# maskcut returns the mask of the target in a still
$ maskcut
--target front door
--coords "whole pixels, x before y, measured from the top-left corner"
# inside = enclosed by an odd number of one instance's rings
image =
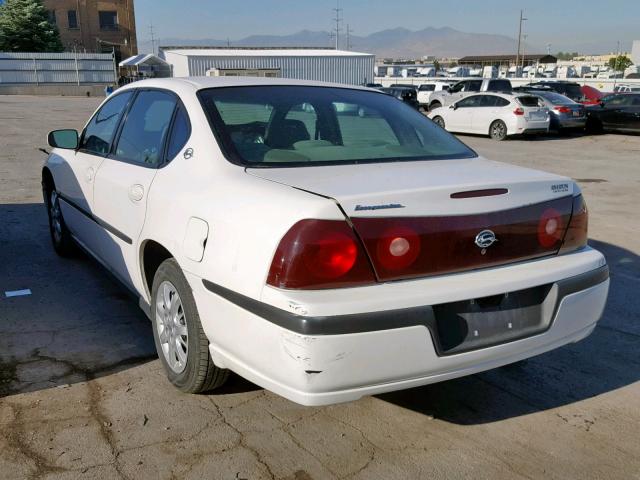
[[[54,158],[55,177],[57,181],[56,188],[61,199],[61,207],[65,222],[74,235],[89,249],[94,250],[95,246],[94,242],[98,227],[93,217],[93,200],[95,175],[109,151],[120,120],[132,96],[132,92],[128,91],[112,97],[100,108],[88,123],[81,137],[79,147],[77,151],[68,150],[63,152],[62,162]]]
[[[165,156],[165,142],[173,114],[177,104],[177,97],[169,92],[158,90],[142,90],[137,94],[127,115],[111,155],[104,160],[96,175],[94,191],[95,213],[102,223],[103,231],[100,240],[99,254],[104,261],[121,280],[139,291],[144,291],[144,286],[140,284],[140,276],[133,273],[139,271],[138,242],[145,220],[148,194],[157,170],[163,163]]]

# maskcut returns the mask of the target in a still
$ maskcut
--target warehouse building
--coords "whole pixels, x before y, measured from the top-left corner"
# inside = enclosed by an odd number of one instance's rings
[[[514,66],[534,66],[540,64],[553,64],[557,63],[557,57],[547,54],[531,54],[521,55],[510,54],[506,55],[491,55],[469,56],[462,57],[458,61],[458,65],[479,66],[497,66],[495,67],[505,66],[509,67]]]
[[[172,65],[173,77],[202,76],[252,76],[275,77],[343,83],[356,85],[373,81],[374,73],[375,56],[371,54],[322,48],[258,48],[186,47],[160,47],[159,56]]]

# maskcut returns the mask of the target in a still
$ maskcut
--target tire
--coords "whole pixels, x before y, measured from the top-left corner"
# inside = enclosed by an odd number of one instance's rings
[[[496,120],[490,125],[489,132],[489,136],[494,140],[500,141],[504,141],[507,137],[507,127],[505,123],[501,120]]]
[[[433,110],[437,108],[439,108],[443,105],[438,101],[433,101],[429,106],[429,111]]]
[[[440,116],[436,116],[433,118],[433,122],[442,128],[445,129],[445,124],[444,119]]]
[[[152,292],[152,319],[154,340],[158,354],[170,382],[181,391],[188,393],[199,393],[212,390],[224,384],[229,375],[229,370],[218,368],[212,361],[209,351],[209,342],[203,330],[191,288],[176,261],[172,258],[164,261],[159,267],[154,277]]]
[[[604,130],[603,126],[601,121],[593,118],[588,118],[585,128],[585,131],[590,134],[602,134]]]
[[[53,186],[45,191],[46,204],[48,213],[49,229],[52,242],[55,252],[62,257],[70,257],[77,253],[77,247],[67,227],[62,214],[59,197],[54,187]]]

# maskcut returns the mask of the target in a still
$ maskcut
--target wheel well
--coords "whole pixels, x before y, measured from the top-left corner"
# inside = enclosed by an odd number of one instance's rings
[[[161,263],[167,259],[173,257],[171,253],[159,243],[152,240],[147,240],[143,247],[142,258],[143,272],[146,285],[150,295],[152,289],[154,276]]]

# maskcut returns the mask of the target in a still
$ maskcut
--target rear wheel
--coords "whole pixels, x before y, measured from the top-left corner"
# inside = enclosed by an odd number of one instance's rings
[[[443,105],[438,101],[434,101],[429,105],[429,109],[430,111],[435,109],[438,108],[439,108]]]
[[[75,253],[77,248],[65,223],[60,206],[60,200],[55,188],[52,188],[46,192],[49,226],[52,242],[54,249],[58,255],[65,257],[71,256]]]
[[[445,124],[444,119],[440,116],[436,116],[433,118],[433,122],[439,126],[444,129],[445,128]]]
[[[216,366],[210,357],[208,340],[203,330],[191,289],[176,261],[172,258],[164,261],[159,267],[154,278],[152,292],[152,309],[153,331],[157,352],[170,382],[183,392],[194,393],[209,391],[222,385],[228,379],[229,371]]]
[[[493,139],[499,141],[504,141],[507,137],[507,127],[505,123],[501,120],[495,120],[491,125],[489,131],[489,136]]]
[[[601,121],[592,117],[589,117],[586,124],[585,129],[587,133],[595,134],[599,134],[603,133],[603,126]]]

